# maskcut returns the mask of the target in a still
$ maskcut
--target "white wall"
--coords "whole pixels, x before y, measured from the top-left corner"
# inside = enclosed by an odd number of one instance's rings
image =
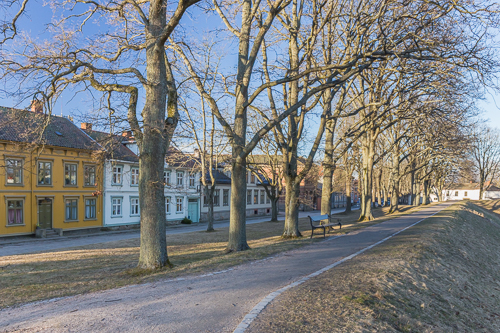
[[[129,162],[119,161],[108,161],[105,163],[104,182],[104,209],[103,226],[114,226],[134,224],[140,224],[140,216],[131,216],[131,212],[130,199],[134,197],[139,198],[138,186],[131,186],[131,169],[134,167],[138,168],[138,164],[134,164]],[[123,167],[121,185],[112,183],[112,169],[114,164],[119,165]],[[122,198],[122,207],[121,216],[115,217],[112,216],[112,199],[115,198]]]
[[[443,199],[444,201],[451,200],[462,200],[466,199],[473,200],[479,200],[479,189],[469,190],[453,190],[449,189],[451,190],[443,190],[443,195],[442,193]]]

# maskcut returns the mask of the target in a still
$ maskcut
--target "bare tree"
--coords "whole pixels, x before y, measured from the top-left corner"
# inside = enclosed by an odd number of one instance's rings
[[[20,82],[18,94],[25,96],[42,96],[50,110],[51,103],[67,88],[88,90],[92,93],[101,93],[108,96],[111,110],[114,96],[128,96],[127,110],[128,122],[138,144],[140,165],[139,192],[141,211],[141,241],[139,267],[153,269],[169,265],[166,244],[164,190],[162,180],[166,152],[178,121],[177,89],[171,64],[165,49],[166,43],[173,33],[187,9],[201,0],[182,0],[174,5],[162,0],[140,1],[116,1],[66,0],[52,1],[54,19],[50,24],[50,40],[38,41],[20,33],[16,24],[31,2],[26,1],[12,1],[20,5],[9,24],[3,26],[4,41],[0,56],[0,65],[4,79]],[[90,35],[87,26],[99,25],[96,34]],[[140,95],[144,96],[142,109],[138,117],[138,106]]]
[[[495,176],[500,170],[500,135],[498,130],[483,126],[479,126],[473,129],[472,136],[471,150],[470,152],[476,168],[479,179],[480,199],[483,199],[485,184],[494,180]]]

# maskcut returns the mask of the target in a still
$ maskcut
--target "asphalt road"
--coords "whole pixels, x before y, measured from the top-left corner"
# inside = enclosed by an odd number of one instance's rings
[[[0,257],[5,256],[24,254],[38,252],[44,252],[62,249],[70,247],[82,246],[129,239],[140,238],[139,229],[129,231],[113,233],[103,232],[90,235],[75,236],[46,239],[41,239],[29,238],[25,241],[21,241],[9,244],[7,239],[4,240],[0,239]],[[172,227],[167,227],[167,234],[177,234],[201,231],[206,230],[206,223],[200,224],[180,225]],[[266,222],[270,220],[270,216],[266,216],[258,218],[251,218],[247,220],[247,224],[252,224]],[[215,222],[214,228],[223,228],[229,226],[229,220],[223,221]],[[311,215],[319,215],[320,211],[311,211],[307,212],[299,212],[299,218]],[[332,214],[336,214],[344,212],[344,208],[332,210]],[[278,220],[284,220],[284,215],[279,215]],[[353,209],[359,209],[359,207],[353,207]]]
[[[268,294],[379,241],[396,232],[447,207],[453,203],[444,203],[425,208],[420,211],[353,232],[341,237],[332,237],[325,241],[278,255],[274,257],[238,266],[232,269],[214,274],[167,280],[154,283],[130,286],[118,289],[30,304],[17,308],[8,308],[0,311],[0,332],[190,332],[232,332],[248,312]]]

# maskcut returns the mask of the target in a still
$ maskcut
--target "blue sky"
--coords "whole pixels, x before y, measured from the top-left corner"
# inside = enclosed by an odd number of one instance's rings
[[[42,1],[31,1],[29,4],[27,14],[21,18],[19,24],[22,30],[28,33],[35,38],[43,39],[44,36],[45,24],[51,21],[53,13],[49,6],[42,6]],[[54,106],[54,113],[68,115],[77,115],[85,112],[85,108],[91,107],[87,102],[90,98],[83,93],[73,99],[73,92],[66,92],[58,103]],[[488,119],[488,126],[500,128],[500,95],[493,95],[490,93],[485,100],[478,101],[478,106],[484,110],[483,118]],[[213,29],[219,23],[213,15],[209,15],[204,13],[198,9],[193,9],[189,11],[189,15],[185,16],[181,22],[185,27],[194,26],[201,30]],[[3,98],[1,105],[8,106],[16,106],[21,108],[30,106],[28,100],[18,105],[16,100],[8,98]],[[89,31],[100,28],[96,25],[89,29]],[[229,57],[229,59],[236,59],[236,57]]]

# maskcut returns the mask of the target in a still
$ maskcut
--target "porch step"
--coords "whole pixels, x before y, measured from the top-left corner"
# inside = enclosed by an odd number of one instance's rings
[[[53,238],[60,237],[59,232],[55,230],[51,229],[47,229],[46,232],[45,237],[48,238]]]

